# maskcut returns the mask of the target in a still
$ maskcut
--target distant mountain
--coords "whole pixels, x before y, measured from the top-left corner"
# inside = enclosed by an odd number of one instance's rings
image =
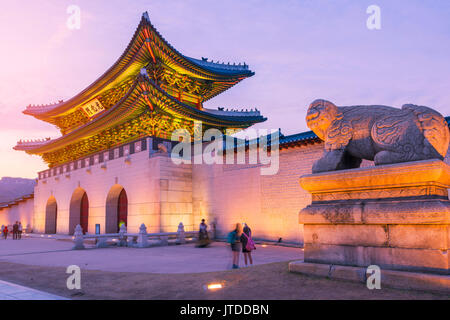
[[[3,177],[0,181],[0,203],[4,202],[8,202],[27,194],[33,193],[34,187],[36,183],[34,179],[17,178],[7,177]]]

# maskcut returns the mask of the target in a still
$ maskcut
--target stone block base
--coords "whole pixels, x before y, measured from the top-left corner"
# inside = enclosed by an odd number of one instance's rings
[[[381,269],[381,289],[385,287],[401,289],[429,291],[441,293],[450,294],[450,276],[424,273],[389,270],[385,270]],[[325,277],[331,279],[343,280],[355,282],[366,283],[367,279],[366,272],[366,268],[329,264],[311,263],[300,261],[294,261],[289,264],[289,272],[303,274],[310,276]]]
[[[300,179],[300,183],[312,196],[312,203],[299,212],[299,222],[304,225],[304,261],[308,263],[364,268],[370,265],[377,265],[383,270],[440,274],[446,276],[450,275],[450,202],[448,198],[448,189],[450,185],[450,166],[439,160],[428,160],[407,163],[329,172],[304,176]]]

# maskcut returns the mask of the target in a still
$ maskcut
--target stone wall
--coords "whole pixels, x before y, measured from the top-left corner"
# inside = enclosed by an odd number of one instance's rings
[[[26,200],[22,201],[7,208],[0,210],[0,226],[3,225],[12,226],[17,221],[21,221],[24,230],[29,230],[32,228],[33,224],[34,202],[33,198],[31,198]]]
[[[95,233],[95,224],[100,224],[100,232],[104,234],[107,217],[107,198],[113,193],[118,194],[117,189],[125,189],[128,201],[128,222],[127,226],[129,232],[138,232],[140,224],[145,223],[148,232],[176,231],[180,221],[186,224],[186,230],[192,230],[192,213],[191,176],[190,167],[186,165],[176,166],[171,162],[168,155],[146,150],[123,157],[92,165],[87,168],[78,169],[66,174],[39,180],[35,190],[34,228],[36,232],[44,232],[47,203],[51,197],[55,197],[57,204],[57,233],[67,234],[71,232],[69,220],[71,209],[74,205],[74,198],[77,193],[86,192],[89,203],[88,233]],[[151,138],[146,144],[152,146]]]
[[[210,223],[216,221],[218,236],[225,237],[235,224],[245,222],[251,227],[255,238],[274,240],[281,238],[285,242],[303,243],[303,234],[302,227],[298,222],[298,211],[310,202],[310,195],[299,187],[298,178],[302,175],[310,173],[312,164],[322,153],[323,144],[317,144],[280,150],[280,159],[279,170],[276,175],[260,175],[261,164],[207,165],[193,165],[193,192],[194,214],[196,222],[205,217]]]
[[[262,239],[275,240],[282,238],[283,242],[289,242],[303,244],[303,227],[298,222],[298,212],[312,202],[310,195],[299,186],[299,177],[306,174],[310,174],[313,162],[321,156],[323,151],[323,143],[284,149],[280,150],[280,164],[278,173],[274,175],[260,175],[260,165],[243,164],[239,165],[193,165],[193,203],[194,221],[198,222],[203,218],[210,222],[216,221],[217,232],[220,237],[225,237],[228,232],[233,229],[235,224],[245,222],[252,228],[254,237]],[[373,166],[373,161],[363,161],[362,167]],[[450,151],[445,160],[450,165]]]
[[[106,224],[106,206],[107,198],[114,188],[124,187],[128,198],[128,229],[132,232],[137,232],[141,223],[145,223],[149,232],[176,231],[179,222],[183,222],[187,230],[197,229],[201,219],[205,218],[208,224],[216,223],[218,235],[224,237],[238,223],[245,222],[251,227],[255,238],[271,240],[282,238],[284,242],[303,243],[303,228],[298,222],[298,212],[310,203],[310,195],[299,186],[299,177],[310,173],[313,162],[320,157],[323,151],[323,143],[280,149],[280,161],[279,170],[276,175],[260,175],[261,164],[223,165],[189,164],[175,165],[167,154],[145,151],[130,155],[129,159],[119,158],[90,166],[89,170],[85,168],[55,177],[40,179],[35,189],[35,200],[31,199],[0,211],[0,224],[15,222],[19,217],[24,226],[31,224],[36,232],[44,232],[47,201],[54,196],[58,206],[57,233],[69,234],[69,217],[71,199],[77,189],[86,191],[89,201],[89,232],[95,232],[95,224],[100,224],[102,234]],[[363,166],[374,165],[369,161],[364,161]],[[450,165],[450,151],[445,160]]]

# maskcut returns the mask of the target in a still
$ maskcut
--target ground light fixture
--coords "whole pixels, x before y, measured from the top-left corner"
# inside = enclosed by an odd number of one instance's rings
[[[211,283],[203,286],[205,290],[214,291],[218,290],[223,289],[224,285],[224,283]]]

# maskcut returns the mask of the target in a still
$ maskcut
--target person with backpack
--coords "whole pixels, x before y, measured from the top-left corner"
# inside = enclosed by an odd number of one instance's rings
[[[232,252],[232,268],[234,269],[238,269],[239,267],[240,242],[241,226],[239,223],[237,223],[235,229],[228,234],[227,241],[230,245]]]
[[[248,260],[251,266],[253,263],[252,259],[251,252],[256,249],[255,243],[254,242],[251,236],[251,230],[246,224],[243,230],[243,232],[240,238],[240,240],[242,244],[242,250],[244,257],[245,264],[247,267],[248,261],[247,263]]]
[[[3,229],[2,232],[3,230],[3,235],[5,239],[6,240],[7,240],[8,232],[8,227],[6,226],[5,225]]]

